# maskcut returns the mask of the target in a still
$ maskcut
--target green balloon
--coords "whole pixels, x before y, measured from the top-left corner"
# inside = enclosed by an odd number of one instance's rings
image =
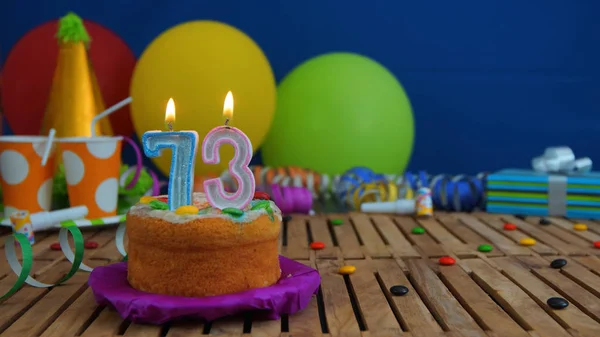
[[[332,53],[316,57],[303,63],[286,76],[278,88],[276,113],[269,133],[261,149],[264,163],[272,167],[297,166],[328,174],[340,174],[355,166],[366,166],[378,173],[402,173],[406,167],[412,151],[414,139],[414,124],[411,106],[402,86],[392,74],[380,64],[364,56],[348,53]]]

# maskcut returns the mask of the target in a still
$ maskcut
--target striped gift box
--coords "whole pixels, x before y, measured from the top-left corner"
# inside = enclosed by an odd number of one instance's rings
[[[600,172],[594,172],[566,175],[542,173],[531,170],[507,169],[489,175],[487,179],[487,211],[491,213],[500,213],[545,216],[551,215],[558,216],[565,216],[575,218],[600,218]]]

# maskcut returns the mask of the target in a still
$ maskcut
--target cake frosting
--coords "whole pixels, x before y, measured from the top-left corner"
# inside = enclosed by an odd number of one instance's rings
[[[260,287],[265,287],[276,283],[280,276],[278,249],[282,218],[280,209],[271,200],[253,200],[244,210],[232,209],[221,210],[211,207],[203,193],[193,193],[194,214],[181,214],[165,209],[166,196],[160,196],[149,202],[135,204],[127,214],[126,227],[129,240],[128,253],[128,280],[134,288],[147,292],[179,296],[200,297],[233,293]]]

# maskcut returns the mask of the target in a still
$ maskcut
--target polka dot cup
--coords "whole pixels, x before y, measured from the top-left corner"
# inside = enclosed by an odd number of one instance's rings
[[[0,171],[2,190],[4,201],[4,214],[7,219],[16,210],[27,210],[32,213],[50,210],[53,185],[53,177],[55,166],[55,147],[53,145],[45,167],[41,163],[48,137],[42,136],[0,136]]]
[[[87,206],[88,210],[87,219],[93,219],[112,216],[116,216],[119,185],[119,177],[121,161],[121,151],[122,137],[75,137],[71,138],[59,138],[58,141],[64,165],[69,199],[71,206]]]

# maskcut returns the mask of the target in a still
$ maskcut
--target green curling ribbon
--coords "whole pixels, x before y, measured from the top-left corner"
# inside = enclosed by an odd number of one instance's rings
[[[152,209],[161,210],[165,210],[169,209],[169,207],[167,203],[161,201],[155,200],[154,200],[149,203],[149,204]]]
[[[9,291],[0,297],[0,301],[12,295],[20,289],[25,283],[35,287],[44,288],[52,287],[63,283],[72,277],[81,268],[84,252],[84,240],[81,231],[75,226],[63,227],[59,232],[59,239],[62,251],[72,264],[71,268],[67,274],[57,282],[53,284],[44,283],[36,280],[29,276],[33,263],[33,254],[31,245],[25,235],[18,233],[12,234],[5,239],[5,255],[11,269],[18,277],[16,282]],[[15,238],[21,248],[23,264],[20,263],[16,255],[15,246]],[[68,233],[71,233],[75,246],[75,252],[72,251],[68,242]]]

